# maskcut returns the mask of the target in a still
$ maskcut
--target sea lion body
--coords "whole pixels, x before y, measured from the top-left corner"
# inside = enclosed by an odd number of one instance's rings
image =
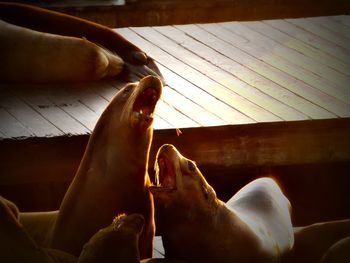
[[[189,262],[278,262],[282,255],[291,249],[293,242],[293,232],[289,209],[289,202],[272,179],[264,178],[254,181],[242,190],[227,204],[217,199],[215,192],[206,181],[194,163],[184,157],[171,145],[164,145],[158,151],[156,168],[159,172],[157,178],[157,185],[150,188],[155,200],[155,206],[160,219],[156,222],[162,235],[166,258],[180,259]],[[260,200],[254,200],[257,195]],[[287,229],[279,233],[282,228]],[[269,224],[278,224],[275,227]]]
[[[78,263],[118,262],[139,263],[140,261],[138,245],[140,235],[142,231],[145,221],[142,215],[136,214],[126,215],[124,214],[117,217],[112,224],[96,233],[85,245],[79,257]]]
[[[40,32],[10,24],[0,20],[0,51],[2,67],[0,74],[0,80],[4,82],[19,82],[36,83],[93,81],[101,79],[108,76],[112,77],[117,75],[122,71],[124,62],[119,56],[108,51],[85,39],[63,36]]]
[[[148,57],[144,52],[108,27],[79,18],[61,13],[23,4],[0,2],[0,9],[0,54],[0,81],[33,83],[42,82],[76,82],[96,80],[104,77],[117,75],[126,81],[131,82],[137,81],[148,75],[162,76],[152,58]]]
[[[333,263],[346,262],[350,262],[350,236],[347,237],[342,239],[338,241],[329,248],[323,256],[322,259],[321,263]]]
[[[284,263],[303,262],[318,263],[324,258],[324,262],[331,262],[335,258],[342,258],[345,260],[337,262],[350,262],[350,253],[342,253],[350,247],[350,219],[346,219],[342,220],[338,220],[325,222],[321,222],[301,227],[295,227],[294,230],[295,243],[293,248],[286,256],[283,261]]]
[[[57,262],[72,263],[76,262],[77,258],[65,252],[56,250],[43,248],[36,244],[35,242],[25,230],[19,221],[19,211],[15,204],[0,196],[0,261],[3,263],[18,263],[16,262],[29,263],[33,262],[40,263],[53,263]]]
[[[84,244],[100,229],[109,225],[116,214],[123,213],[131,214],[136,213],[142,214],[145,219],[145,226],[140,239],[140,250],[141,258],[148,258],[152,256],[154,232],[153,205],[153,200],[148,188],[150,181],[147,172],[148,157],[153,134],[152,125],[154,108],[161,94],[162,85],[159,79],[150,75],[138,83],[128,84],[114,97],[98,121],[89,140],[87,147],[77,172],[62,202],[52,234],[51,247],[63,250],[78,256]]]
[[[112,224],[107,227],[100,230],[86,243],[79,257],[78,263],[100,263],[98,262],[111,263],[117,262],[126,263],[150,263],[154,262],[171,263],[182,263],[179,261],[175,261],[164,259],[145,259],[141,261],[140,260],[138,245],[140,235],[142,231],[145,221],[142,215],[138,214],[127,215],[123,214],[115,218]]]

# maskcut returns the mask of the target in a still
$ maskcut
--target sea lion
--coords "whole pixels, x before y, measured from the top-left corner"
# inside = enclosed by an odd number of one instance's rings
[[[56,262],[72,263],[76,262],[77,258],[62,251],[43,248],[37,245],[33,239],[29,236],[19,221],[18,218],[19,211],[16,205],[10,201],[0,196],[0,261],[3,263],[31,262],[42,263],[58,263]]]
[[[166,258],[173,258],[183,260],[187,262],[277,262],[293,245],[293,230],[290,215],[290,204],[288,200],[283,194],[275,181],[269,178],[263,178],[255,180],[243,188],[225,204],[217,198],[214,190],[206,181],[194,162],[184,157],[171,145],[163,145],[158,151],[156,161],[156,185],[149,187],[154,197],[156,211],[159,216],[157,223],[162,236]]]
[[[119,56],[108,51],[85,39],[62,36],[40,32],[10,24],[0,20],[0,52],[2,67],[0,74],[0,80],[3,82],[19,82],[38,83],[61,82],[95,81],[107,77],[112,77],[117,75],[122,71],[124,62]]]
[[[322,259],[321,263],[335,263],[346,262],[350,262],[350,236],[347,237],[342,239],[337,242],[328,249],[324,255]]]
[[[118,216],[114,219],[112,224],[107,227],[102,229],[95,234],[84,247],[79,257],[78,263],[97,263],[101,262],[108,263],[120,262],[135,263],[150,263],[154,262],[171,263],[182,263],[179,261],[172,261],[165,259],[147,259],[140,261],[138,245],[140,235],[142,231],[145,222],[143,216],[139,214],[135,214],[127,215],[123,214]]]
[[[144,52],[108,27],[79,18],[61,13],[33,6],[16,3],[2,3],[0,5],[0,20],[5,21],[0,24],[6,31],[0,30],[0,77],[0,81],[25,82],[86,81],[106,76],[119,74],[122,65],[123,67],[120,77],[126,81],[131,82],[137,81],[146,75],[162,76],[153,59],[147,56]],[[63,74],[54,75],[53,73],[61,70]],[[83,69],[76,68],[79,64]],[[91,71],[93,74],[84,74]],[[40,51],[40,57],[36,57]],[[85,64],[86,60],[91,62]]]
[[[112,224],[107,227],[100,230],[86,243],[79,257],[78,263],[118,262],[139,263],[140,261],[138,244],[139,242],[139,237],[142,231],[145,221],[143,216],[139,214],[134,214],[128,215],[122,214],[115,218]]]
[[[150,181],[147,170],[150,147],[153,134],[152,125],[155,106],[161,95],[162,84],[159,78],[152,76],[144,77],[139,83],[132,83],[127,85],[116,94],[99,119],[91,135],[86,149],[76,174],[61,204],[53,230],[50,235],[51,247],[65,251],[77,256],[79,255],[84,244],[100,229],[108,225],[117,213],[141,213],[145,219],[145,225],[140,238],[140,259],[152,257],[154,230],[154,215],[153,200],[148,188]]]
[[[295,241],[293,249],[287,254],[283,260],[284,263],[302,262],[319,263],[323,258],[324,262],[330,262],[334,258],[345,258],[348,260],[340,261],[333,261],[336,262],[350,262],[350,253],[342,253],[345,251],[349,251],[345,248],[350,248],[349,235],[350,237],[350,219],[346,219],[344,220],[340,220],[316,223],[307,226],[299,227],[295,227],[294,230]]]

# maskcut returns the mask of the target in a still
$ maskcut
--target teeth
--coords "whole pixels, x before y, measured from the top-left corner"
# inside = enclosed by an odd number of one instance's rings
[[[139,112],[133,111],[133,115],[138,119],[144,118],[143,119],[145,120],[149,120],[153,118],[153,113],[149,114],[142,113],[144,112],[141,109]]]
[[[157,164],[156,162],[155,169],[155,176],[156,186],[160,186],[159,177],[159,172],[160,170],[158,165]]]
[[[134,111],[133,114],[137,119],[140,119],[141,117],[141,113],[139,112]]]

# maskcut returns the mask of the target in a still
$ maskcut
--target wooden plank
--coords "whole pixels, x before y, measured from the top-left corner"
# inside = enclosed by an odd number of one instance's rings
[[[165,120],[160,117],[160,116],[156,114],[154,118],[153,124],[153,128],[156,129],[167,129],[172,128],[172,125]]]
[[[244,110],[244,107],[240,107],[240,99],[230,93],[227,92],[227,90],[196,70],[188,66],[180,61],[144,39],[129,29],[123,28],[116,31],[132,42],[139,46],[152,57],[156,57],[158,62],[169,69],[181,76],[193,84],[199,87],[208,93],[214,96],[212,93],[218,94],[217,99],[225,103],[229,106],[234,105],[240,109]],[[246,123],[256,122],[253,119],[242,113],[234,108],[231,108],[229,115],[231,124]]]
[[[42,116],[48,121],[54,125],[59,129],[60,133],[55,135],[71,134],[75,135],[88,133],[89,131],[82,125],[65,112],[54,103],[45,97],[43,89],[37,89],[37,87],[33,85],[30,89],[30,93],[28,90],[18,89],[16,90],[16,94],[22,98],[27,104]]]
[[[83,104],[76,98],[75,99],[74,94],[70,87],[59,86],[53,85],[50,91],[48,91],[45,95],[52,103],[65,112],[84,127],[85,127],[87,133],[91,133],[94,127],[99,116],[94,112]]]
[[[291,62],[295,65],[315,74],[329,81],[330,83],[335,84],[335,87],[344,92],[348,92],[348,85],[350,82],[350,77],[339,72],[327,66],[322,63],[319,63],[313,59],[293,49],[286,47],[277,41],[258,32],[251,30],[249,27],[250,22],[242,22],[238,24],[243,27],[242,28],[246,35],[250,36],[250,39],[255,39],[262,46],[263,46],[265,51],[271,50],[271,47],[273,47],[272,54],[275,54]]]
[[[109,102],[106,98],[99,94],[99,91],[105,86],[110,86],[104,81],[98,81],[100,82],[96,82],[88,83],[74,87],[70,88],[69,91],[70,94],[81,103],[91,110],[96,113],[99,117],[107,106]]]
[[[255,113],[251,112],[249,116],[258,121],[277,121],[282,119],[273,114],[269,108],[270,105],[274,105],[275,100],[244,82],[236,78],[232,75],[224,71],[176,44],[153,29],[149,27],[144,27],[140,28],[133,28],[131,29],[141,36],[150,41],[165,51],[178,58],[186,64],[200,71],[204,75],[208,77],[213,81],[227,89],[223,91],[231,96],[235,95],[239,99],[242,109],[239,110],[248,112],[248,108],[255,110]],[[235,107],[238,108],[237,104],[230,104]]]
[[[154,239],[154,251],[153,258],[163,258],[165,257],[165,253],[163,245],[162,238],[161,236],[155,236]]]
[[[349,27],[332,19],[332,17],[328,16],[326,17],[313,17],[308,19],[308,21],[312,22],[312,23],[320,25],[323,27],[327,28],[327,29],[336,33],[340,35],[345,38],[349,39],[350,37],[350,27]]]
[[[0,96],[1,100],[0,105],[5,109],[25,127],[29,130],[36,136],[42,137],[51,136],[55,136],[63,134],[61,131],[41,115],[30,106],[20,99],[14,94],[8,91],[0,90]]]
[[[343,63],[350,64],[350,55],[348,51],[340,47],[329,41],[309,32],[308,32],[301,28],[295,25],[284,20],[270,20],[265,22],[291,36],[300,40],[333,56],[342,61]]]
[[[297,19],[287,19],[285,20],[307,31],[317,35],[329,41],[334,43],[343,48],[348,52],[350,52],[350,39],[348,39],[341,35],[335,33],[329,30],[314,23],[310,19],[306,18],[301,18]]]
[[[25,127],[16,119],[9,113],[4,109],[0,107],[0,130],[1,134],[0,135],[1,139],[8,138],[16,138],[29,137],[35,135]]]
[[[200,125],[199,123],[192,119],[191,119],[175,109],[172,105],[167,104],[162,98],[161,100],[159,100],[156,106],[156,111],[159,116],[163,119],[170,123],[172,128],[196,127],[199,127]]]
[[[204,30],[208,33],[206,37],[206,45],[207,45],[233,60],[236,60],[240,63],[262,75],[303,98],[311,102],[310,104],[301,104],[300,107],[306,113],[314,119],[330,118],[335,117],[334,113],[339,116],[349,116],[349,105],[330,96],[316,89],[280,70],[256,58],[243,49],[241,45],[234,44],[236,36],[229,31],[215,24],[177,26],[180,29],[189,34],[197,39],[202,40],[200,36],[202,30]],[[319,105],[319,106],[311,104],[313,103]],[[327,110],[321,109],[320,106]]]
[[[350,27],[350,16],[346,15],[348,16],[344,15],[339,15],[341,16],[334,16],[331,18],[339,23],[344,25]]]
[[[98,86],[98,87],[94,89],[95,93],[100,95],[101,97],[105,99],[109,102],[111,101],[113,97],[117,94],[118,90],[116,87],[111,84],[105,84],[102,86]]]
[[[196,102],[200,106],[205,109],[211,114],[215,116],[220,119],[223,124],[230,124],[232,108],[218,100],[213,96],[205,92],[201,89],[195,86],[187,81],[181,77],[160,64],[157,64],[162,74],[165,78],[167,82],[171,87],[190,100]]]
[[[350,76],[350,65],[345,63],[330,55],[326,53],[321,50],[311,46],[275,28],[268,24],[268,21],[255,21],[244,24],[251,29],[264,35],[280,43],[281,44],[293,49],[311,58],[320,63],[338,71],[345,75]]]
[[[342,79],[342,85],[333,82],[333,75],[331,73],[327,78],[323,78],[322,73],[323,71],[318,72],[318,75],[314,74],[313,64],[307,63],[305,59],[300,63],[292,57],[294,56],[298,56],[299,52],[293,52],[291,49],[279,51],[281,47],[278,43],[271,41],[267,38],[251,30],[240,23],[230,22],[226,23],[221,23],[220,26],[224,27],[236,35],[240,35],[246,38],[249,42],[244,44],[245,49],[249,50],[250,53],[273,66],[278,68],[293,76],[326,93],[346,102],[350,102],[350,91],[344,81]],[[301,67],[306,67],[306,64],[308,68],[307,70]],[[303,59],[299,55],[299,60]],[[334,79],[337,80],[338,76]],[[276,55],[272,54],[276,52]],[[316,64],[314,68],[317,68]],[[292,52],[293,56],[290,55]]]
[[[207,111],[203,108],[188,99],[179,93],[175,90],[169,87],[165,87],[162,93],[162,97],[164,101],[178,110],[191,119],[194,120],[202,126],[216,126],[226,124],[221,119]]]
[[[172,40],[176,41],[176,43],[193,52],[197,55],[226,71],[237,77],[263,92],[277,100],[270,102],[269,110],[284,120],[303,120],[308,118],[306,115],[295,109],[296,108],[300,109],[299,97],[270,80],[263,77],[255,72],[232,60],[218,52],[195,40],[193,36],[189,33],[191,30],[186,31],[191,37],[188,36],[182,31],[173,27],[155,27],[155,29]],[[209,35],[202,30],[201,32],[196,31],[195,35],[200,36],[203,43],[206,41]]]

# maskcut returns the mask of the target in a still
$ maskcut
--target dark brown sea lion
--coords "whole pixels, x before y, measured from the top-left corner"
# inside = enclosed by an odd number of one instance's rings
[[[350,219],[340,220],[326,222],[322,222],[302,227],[294,227],[295,239],[295,243],[293,248],[286,256],[283,261],[289,263],[298,262],[321,263],[322,257],[325,262],[350,262],[350,253],[345,253],[350,247],[350,241],[348,237],[350,236]],[[342,261],[332,261],[332,260],[341,258],[345,259]]]
[[[162,76],[153,60],[137,47],[109,28],[83,19],[33,6],[22,4],[1,2],[0,7],[0,20],[4,20],[0,24],[0,81],[15,82],[46,82],[69,81],[85,81],[94,80],[106,76],[118,75],[123,65],[121,76],[125,81],[137,81],[146,75]]]
[[[79,263],[118,262],[139,263],[140,261],[138,245],[139,241],[139,237],[142,231],[145,221],[142,215],[136,214],[126,215],[124,214],[117,217],[116,218],[111,225],[97,232],[85,245],[79,257]]]
[[[140,235],[142,231],[145,222],[143,216],[139,214],[135,214],[127,215],[123,214],[115,218],[115,219],[111,225],[97,232],[84,247],[77,263],[97,263],[101,262],[108,263],[120,262],[127,263],[150,263],[154,262],[171,263],[181,263],[178,261],[171,261],[164,259],[147,259],[140,261],[138,245]]]
[[[145,225],[140,238],[140,258],[152,258],[154,230],[153,200],[148,188],[150,181],[147,171],[149,152],[153,134],[152,125],[155,106],[161,95],[162,84],[159,78],[152,76],[144,77],[139,83],[129,84],[118,92],[100,117],[90,138],[78,170],[65,196],[58,213],[53,232],[49,233],[51,246],[78,256],[84,244],[100,229],[108,225],[116,214],[123,213],[131,214],[136,213],[142,214],[145,219]]]
[[[60,262],[69,263],[73,263],[77,261],[77,258],[62,251],[47,249],[38,246],[35,242],[27,233],[21,224],[18,219],[18,209],[15,204],[0,196],[0,262],[5,263],[15,263],[19,262],[24,263],[28,262],[29,263],[33,262],[40,263],[56,263]]]
[[[335,263],[346,262],[350,262],[350,236],[347,237],[342,239],[337,242],[329,248],[323,257],[321,263]]]
[[[275,262],[279,261],[283,254],[292,248],[294,240],[289,208],[290,204],[274,180],[267,178],[257,179],[244,187],[226,204],[217,198],[214,190],[206,181],[194,162],[185,158],[171,145],[164,145],[158,150],[156,165],[158,172],[156,186],[151,187],[159,220],[157,224],[162,235],[166,258],[173,258],[183,260],[187,262]]]

